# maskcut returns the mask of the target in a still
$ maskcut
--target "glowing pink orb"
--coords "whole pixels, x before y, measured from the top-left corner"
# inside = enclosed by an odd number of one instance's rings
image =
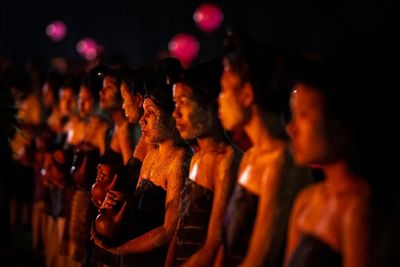
[[[193,15],[193,18],[197,26],[203,31],[208,33],[211,32],[215,31],[221,24],[223,20],[223,14],[221,10],[217,5],[210,3],[204,3],[198,7]]]
[[[199,44],[196,38],[189,34],[181,33],[174,36],[169,43],[168,48],[172,56],[177,58],[181,61],[183,65],[188,65],[195,57],[196,59],[199,49]]]
[[[66,36],[67,32],[67,28],[64,22],[60,20],[56,20],[58,21],[54,21],[46,27],[46,33],[52,41],[60,41]]]
[[[79,54],[88,60],[92,60],[96,58],[98,55],[100,51],[99,47],[100,47],[96,42],[96,41],[91,38],[84,38],[77,43],[76,48]]]

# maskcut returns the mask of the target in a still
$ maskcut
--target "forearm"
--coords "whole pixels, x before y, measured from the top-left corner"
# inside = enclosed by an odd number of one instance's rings
[[[206,242],[206,244],[188,259],[183,265],[185,267],[192,266],[201,267],[205,267],[212,266],[214,262],[218,252],[221,242],[216,240],[211,241],[213,242]]]
[[[168,249],[167,256],[166,258],[164,267],[172,267],[174,265],[175,253],[177,239],[176,235],[174,235],[171,241]]]
[[[161,226],[150,231],[121,245],[117,249],[117,254],[118,254],[141,253],[147,252],[166,244],[171,240],[172,236],[170,232],[166,230],[164,226]]]
[[[262,215],[258,218],[256,220],[255,226],[254,226],[250,242],[247,252],[247,254],[241,266],[262,266],[264,260],[268,253],[271,242],[272,233],[273,229],[272,228],[272,222],[273,218],[268,215],[273,214],[272,209],[266,214]]]

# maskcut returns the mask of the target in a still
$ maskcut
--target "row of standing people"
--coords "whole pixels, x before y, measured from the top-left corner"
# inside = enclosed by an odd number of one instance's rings
[[[183,71],[178,62],[171,59],[161,60],[155,65],[141,67],[132,72],[128,70],[95,69],[91,72],[101,77],[100,107],[108,111],[113,122],[111,141],[96,146],[95,140],[104,140],[107,127],[98,120],[93,132],[99,139],[87,134],[88,124],[82,126],[71,117],[67,125],[67,142],[87,155],[68,160],[68,153],[47,154],[47,172],[55,171],[48,180],[67,180],[69,174],[75,183],[70,198],[64,197],[68,216],[50,214],[46,224],[49,233],[46,239],[48,250],[64,251],[58,259],[64,265],[99,264],[121,266],[362,266],[390,266],[394,240],[396,212],[389,209],[377,216],[378,207],[397,206],[386,190],[393,172],[391,166],[381,171],[391,160],[381,156],[389,144],[375,144],[369,137],[383,137],[368,127],[368,118],[378,118],[389,123],[391,108],[384,108],[386,96],[364,94],[366,102],[360,103],[359,94],[372,86],[382,86],[384,90],[393,85],[394,68],[381,56],[373,54],[366,61],[364,50],[344,50],[325,60],[309,60],[270,46],[261,45],[232,33],[227,38],[223,59],[210,60]],[[227,133],[243,129],[251,142],[251,147],[243,151],[228,138]],[[127,128],[139,122],[142,136],[133,144]],[[98,147],[98,159],[89,164],[88,148]],[[316,183],[310,167],[322,170],[325,179]],[[383,217],[388,226],[385,233],[377,226]],[[89,177],[98,162],[96,184]],[[287,115],[289,102],[291,113],[286,130],[283,115]],[[52,266],[52,252],[47,252],[47,266]],[[72,142],[74,135],[81,135],[78,142]],[[66,191],[67,186],[51,186]],[[54,244],[54,233],[61,237]],[[75,162],[74,172],[68,172]],[[120,93],[124,103],[120,106]]]

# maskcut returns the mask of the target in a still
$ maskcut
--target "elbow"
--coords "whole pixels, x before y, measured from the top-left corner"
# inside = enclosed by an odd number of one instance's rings
[[[169,244],[172,239],[174,235],[174,231],[167,228],[168,227],[162,226],[160,229],[159,233],[156,238],[153,239],[155,244],[157,247],[160,246],[167,244]]]

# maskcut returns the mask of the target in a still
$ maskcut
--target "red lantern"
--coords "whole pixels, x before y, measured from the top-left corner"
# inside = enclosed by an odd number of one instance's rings
[[[198,7],[193,15],[193,18],[197,26],[203,31],[208,33],[211,32],[215,31],[221,24],[223,20],[223,14],[221,10],[217,5],[210,3],[207,3],[203,4]]]
[[[91,38],[84,38],[77,43],[76,48],[79,53],[85,58],[88,60],[92,60],[96,58],[98,55],[100,51],[100,47],[96,42],[96,41]]]
[[[178,58],[182,63],[185,66],[189,65],[197,56],[199,48],[199,44],[196,38],[189,34],[181,33],[174,36],[169,43],[168,47],[170,52],[172,56]]]
[[[50,39],[57,42],[58,41],[60,41],[66,36],[67,30],[66,26],[64,22],[60,20],[56,20],[58,21],[54,21],[46,27],[46,33]]]

